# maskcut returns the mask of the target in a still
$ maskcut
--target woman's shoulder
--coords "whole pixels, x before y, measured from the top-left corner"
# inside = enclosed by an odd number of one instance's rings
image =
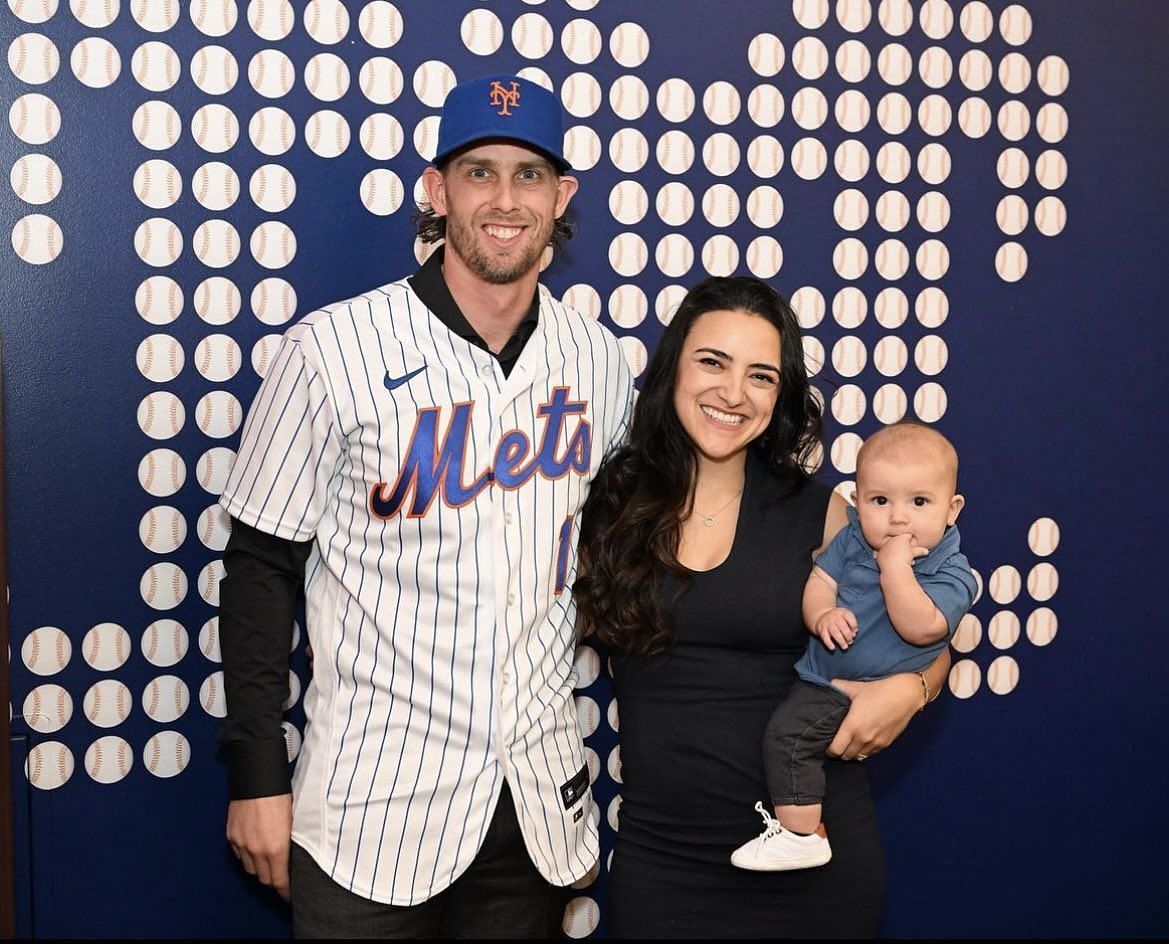
[[[748,466],[753,484],[758,483],[759,496],[762,501],[774,501],[782,499],[819,508],[822,515],[832,493],[832,487],[811,474],[791,468],[776,468],[768,463],[763,455],[753,449]]]

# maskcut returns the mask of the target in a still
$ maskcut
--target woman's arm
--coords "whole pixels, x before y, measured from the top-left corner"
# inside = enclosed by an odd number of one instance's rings
[[[949,672],[951,657],[949,649],[945,649],[922,673],[901,673],[882,679],[867,682],[833,679],[832,684],[851,697],[852,705],[828,750],[827,755],[845,760],[863,759],[888,746],[901,734],[913,716],[924,707],[928,700],[933,701],[941,691]]]
[[[820,555],[827,547],[840,530],[848,523],[847,512],[848,505],[842,496],[836,492],[832,492],[826,511],[822,544],[813,551],[813,559]]]

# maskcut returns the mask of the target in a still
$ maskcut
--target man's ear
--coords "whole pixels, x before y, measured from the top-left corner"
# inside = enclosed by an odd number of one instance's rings
[[[558,183],[558,193],[554,216],[558,218],[564,215],[570,201],[577,191],[579,186],[579,182],[577,178],[573,176],[560,176]]]
[[[447,212],[445,189],[445,179],[441,171],[433,166],[428,166],[423,172],[422,179],[423,185],[429,204],[437,215],[445,216]]]

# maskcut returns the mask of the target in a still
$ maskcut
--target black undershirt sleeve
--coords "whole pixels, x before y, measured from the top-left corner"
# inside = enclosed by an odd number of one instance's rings
[[[282,728],[283,704],[288,696],[288,676],[295,603],[303,585],[305,564],[313,541],[298,542],[274,537],[233,518],[231,534],[223,556],[225,574],[220,583],[219,630],[227,710],[217,736],[228,767],[230,798],[243,799],[284,794],[291,790],[285,741]]]
[[[288,695],[289,657],[296,600],[303,587],[305,564],[314,542],[280,539],[232,518],[232,531],[223,556],[225,575],[221,580],[219,627],[227,710],[217,736],[228,767],[230,798],[245,799],[289,793],[291,786],[282,724],[283,705]],[[437,252],[409,282],[422,301],[451,330],[487,351],[487,346],[459,310],[442,278],[441,256]],[[539,297],[536,293],[527,315],[497,357],[504,375],[508,376],[538,324]]]

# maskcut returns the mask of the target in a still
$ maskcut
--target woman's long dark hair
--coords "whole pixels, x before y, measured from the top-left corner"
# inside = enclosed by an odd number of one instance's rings
[[[767,428],[750,445],[773,471],[794,473],[793,483],[804,479],[820,445],[821,409],[808,381],[798,320],[787,301],[766,284],[752,277],[717,277],[704,280],[688,292],[657,345],[636,407],[628,441],[603,461],[583,510],[578,573],[574,587],[581,629],[625,653],[656,654],[667,649],[672,638],[663,591],[670,574],[686,579],[688,573],[677,560],[682,521],[690,514],[697,464],[696,448],[678,418],[672,401],[684,342],[697,318],[709,311],[739,311],[765,318],[778,329],[781,341],[780,379],[777,402]]]

